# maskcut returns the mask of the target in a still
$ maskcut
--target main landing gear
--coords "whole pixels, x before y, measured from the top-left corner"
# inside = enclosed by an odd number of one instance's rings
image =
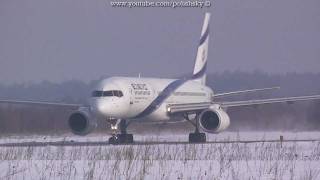
[[[133,142],[133,136],[132,134],[128,134],[126,128],[127,130],[127,128],[129,124],[125,121],[127,120],[121,119],[120,122],[115,121],[114,123],[111,123],[111,127],[114,132],[113,131],[112,137],[109,138],[109,144],[132,144]],[[118,134],[116,133],[118,126],[120,129],[120,134]]]
[[[199,130],[199,120],[198,115],[196,115],[195,120],[195,122],[194,122],[191,120],[190,120],[188,115],[185,115],[185,119],[189,122],[194,126],[195,126],[195,132],[193,133],[189,133],[189,142],[192,143],[202,143],[206,142],[206,134],[204,133],[200,133]]]

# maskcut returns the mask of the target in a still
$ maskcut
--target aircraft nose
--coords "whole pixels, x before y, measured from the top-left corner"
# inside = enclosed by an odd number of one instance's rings
[[[101,101],[102,100],[92,100],[91,105],[91,106],[93,110],[96,114],[103,115],[105,110],[104,104],[106,104]]]

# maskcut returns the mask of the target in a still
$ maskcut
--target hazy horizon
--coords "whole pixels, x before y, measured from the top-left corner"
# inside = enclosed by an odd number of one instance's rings
[[[3,0],[0,5],[0,84],[28,83],[45,81],[54,82],[62,82],[73,79],[87,82],[107,75],[122,76],[136,76],[140,73],[146,77],[174,77],[191,72],[200,34],[204,12],[208,11],[212,13],[212,17],[210,25],[211,32],[208,62],[208,73],[231,71],[251,72],[257,70],[272,74],[281,74],[289,72],[303,73],[307,72],[320,73],[320,1],[278,0],[259,1],[245,0],[241,1],[233,0],[228,1],[216,0],[211,8],[117,8],[112,8],[107,1],[63,0],[52,1],[46,0],[31,0],[27,1]]]

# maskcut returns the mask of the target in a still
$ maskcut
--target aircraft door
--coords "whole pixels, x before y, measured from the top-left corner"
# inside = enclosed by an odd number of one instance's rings
[[[134,94],[133,90],[130,86],[129,89],[130,93],[129,104],[131,106],[134,104],[134,96],[133,98]],[[132,107],[130,107],[130,108],[131,108]]]

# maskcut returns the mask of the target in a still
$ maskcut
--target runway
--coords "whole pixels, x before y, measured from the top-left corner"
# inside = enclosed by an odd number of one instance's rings
[[[88,142],[66,141],[55,141],[43,142],[29,141],[25,141],[27,142],[9,143],[0,143],[0,147],[29,147],[56,146],[109,146],[114,144],[110,144],[106,141],[92,141]],[[244,140],[216,141],[208,141],[204,143],[195,143],[198,144],[226,144],[239,143],[243,144],[256,143],[278,143],[283,142],[281,143],[294,142],[320,142],[320,139],[288,139],[280,141],[280,139],[271,139],[267,140]],[[130,144],[125,144],[117,145],[115,146],[128,145],[171,145],[188,144],[192,144],[186,141],[135,141],[134,143]]]

